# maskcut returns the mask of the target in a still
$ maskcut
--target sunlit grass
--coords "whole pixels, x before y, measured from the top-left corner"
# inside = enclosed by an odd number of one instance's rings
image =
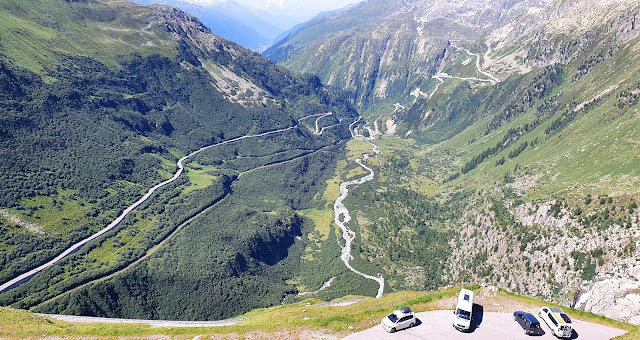
[[[204,166],[199,164],[195,163],[190,163],[186,171],[187,178],[189,178],[190,186],[184,189],[183,194],[186,194],[194,190],[201,189],[205,188],[213,184],[218,178],[218,177],[210,174],[209,172],[215,169],[213,166]]]
[[[59,190],[57,195],[45,196],[37,196],[29,198],[25,198],[20,201],[20,210],[14,208],[5,210],[8,212],[27,222],[33,223],[43,229],[46,234],[65,234],[74,229],[88,222],[86,214],[92,205],[80,198],[76,196],[76,192],[71,190]]]
[[[327,240],[329,236],[330,227],[333,222],[334,217],[333,210],[305,209],[307,210],[299,210],[298,212],[299,214],[312,220],[314,224],[315,228],[314,230],[318,231],[321,235],[320,240]]]
[[[41,0],[35,3],[14,0],[5,4],[0,13],[0,33],[5,39],[0,44],[3,54],[18,66],[26,68],[40,74],[46,73],[46,69],[54,69],[62,55],[83,55],[90,56],[109,66],[117,67],[122,59],[135,54],[145,57],[154,53],[171,57],[176,56],[175,44],[164,32],[153,25],[145,26],[144,22],[122,19],[105,22],[81,19],[73,12],[74,4],[59,6],[55,1]],[[149,10],[123,1],[107,3],[97,3],[87,7],[94,9],[96,15],[108,15],[109,11],[116,12],[126,10],[133,15]],[[40,18],[41,13],[47,13],[47,18]],[[32,6],[37,6],[39,10],[33,10]]]

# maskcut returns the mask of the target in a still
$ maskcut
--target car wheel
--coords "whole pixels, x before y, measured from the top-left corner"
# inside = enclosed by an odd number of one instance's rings
[[[415,326],[415,324],[416,323],[412,322],[409,327],[411,328]]]
[[[390,333],[392,333],[396,332],[396,328],[394,327],[395,328],[391,328]]]

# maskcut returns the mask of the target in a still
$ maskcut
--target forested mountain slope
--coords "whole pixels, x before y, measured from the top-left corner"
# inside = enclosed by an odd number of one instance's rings
[[[639,216],[638,119],[640,88],[639,29],[640,6],[634,1],[559,1],[547,2],[500,2],[370,1],[340,15],[311,23],[264,54],[293,70],[315,73],[329,86],[348,88],[351,98],[386,135],[376,143],[382,148],[380,157],[367,163],[380,173],[378,181],[365,184],[353,207],[361,236],[361,257],[381,264],[389,276],[389,289],[435,287],[456,283],[481,281],[525,294],[541,296],[623,320],[640,324],[637,301],[640,284],[640,239]]]
[[[313,222],[297,213],[314,205],[312,198],[322,188],[323,178],[331,177],[344,140],[351,136],[347,127],[357,114],[342,97],[325,89],[316,77],[300,77],[235,44],[215,36],[196,19],[172,7],[142,6],[119,0],[60,1],[54,0],[11,0],[0,3],[0,213],[0,282],[6,281],[49,260],[74,243],[103,228],[153,186],[173,176],[178,158],[205,146],[270,131],[281,132],[221,145],[204,151],[186,161],[184,175],[160,190],[125,218],[118,227],[13,290],[0,294],[0,304],[31,308],[84,283],[102,278],[142,259],[128,271],[40,307],[44,311],[63,311],[83,314],[190,319],[207,319],[224,317],[254,308],[279,303],[285,293],[296,289],[285,281],[297,275],[307,239],[300,238],[314,229]],[[314,134],[314,115],[334,112],[321,123],[329,127],[321,134]]]

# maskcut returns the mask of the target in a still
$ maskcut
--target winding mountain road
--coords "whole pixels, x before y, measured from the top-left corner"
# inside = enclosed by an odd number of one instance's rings
[[[16,277],[0,286],[0,294],[3,293],[24,283],[41,271],[53,265],[69,255],[79,250],[82,246],[106,233],[116,227],[128,214],[150,198],[155,191],[175,181],[184,172],[184,162],[190,158],[202,152],[211,148],[232,143],[243,140],[262,137],[281,133],[298,128],[303,120],[311,117],[318,116],[318,114],[313,114],[298,119],[297,124],[290,127],[252,135],[247,135],[235,138],[203,147],[179,159],[176,164],[178,169],[171,178],[150,188],[144,196],[128,207],[111,223],[96,233],[74,244],[50,261]]]
[[[483,70],[480,65],[480,55],[475,53],[470,52],[468,49],[455,46],[453,46],[454,48],[464,50],[467,54],[476,58],[476,68],[479,73],[486,76],[491,79],[483,79],[475,77],[456,77],[440,71],[436,74],[431,77],[432,78],[438,80],[439,82],[434,89],[429,95],[428,98],[431,98],[435,93],[439,87],[444,81],[443,78],[456,79],[466,81],[473,81],[486,82],[490,83],[494,85],[502,81],[491,74]]]
[[[361,159],[357,159],[354,161],[369,173],[363,177],[349,181],[340,183],[340,195],[336,200],[334,204],[334,220],[342,232],[342,236],[345,241],[345,245],[341,247],[341,259],[344,263],[346,267],[356,274],[368,279],[378,282],[379,287],[376,298],[380,298],[383,294],[384,290],[384,279],[380,273],[378,277],[363,273],[353,267],[349,261],[354,258],[351,254],[351,246],[352,242],[355,237],[355,232],[347,228],[346,224],[352,219],[348,211],[343,202],[348,195],[349,187],[365,183],[374,179],[374,171],[362,163],[371,156],[371,154],[364,154]],[[370,141],[375,138],[375,134],[370,128],[365,127],[369,132],[369,137],[365,137],[352,128],[355,124],[359,122],[360,118],[349,126],[353,138],[356,139],[366,140],[373,148],[373,154],[377,155],[379,151],[376,145]]]
[[[431,77],[433,78],[439,81],[439,82],[431,93],[428,98],[431,98],[437,90],[439,87],[444,81],[439,75],[441,73],[439,73]]]
[[[319,127],[319,120],[327,116],[333,115],[333,113],[331,112],[327,112],[329,113],[321,114],[315,121],[315,132],[313,132],[317,135],[321,135],[324,129],[325,129],[324,126],[321,130]]]
[[[500,82],[500,80],[491,74],[487,72],[482,70],[480,66],[480,55],[475,53],[470,52],[467,48],[462,48],[466,53],[472,56],[476,56],[476,67],[479,73],[480,73],[490,78],[491,78],[491,83],[496,84]]]
[[[210,327],[231,326],[247,319],[245,318],[239,318],[211,321],[191,321],[169,320],[154,320],[132,319],[112,318],[98,317],[78,316],[54,314],[44,314],[36,313],[38,315],[63,321],[77,323],[90,323],[113,324],[147,324],[152,328],[171,328],[178,327],[182,328],[189,327]]]

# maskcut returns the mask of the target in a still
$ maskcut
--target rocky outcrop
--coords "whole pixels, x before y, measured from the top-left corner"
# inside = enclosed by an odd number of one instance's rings
[[[485,191],[482,211],[462,217],[457,239],[451,240],[451,247],[457,250],[449,261],[449,282],[480,282],[523,294],[537,296],[622,321],[636,324],[640,323],[640,262],[636,258],[640,235],[637,223],[637,216],[632,215],[630,224],[622,226],[615,223],[604,228],[596,228],[582,224],[582,220],[572,215],[565,202],[552,201],[544,203],[527,202],[516,205],[511,200],[499,201],[491,200]]]
[[[574,307],[575,308],[606,316],[607,317],[637,325],[640,325],[640,260],[636,262],[621,266],[616,271],[597,278],[590,284],[581,288],[577,293],[575,298]]]
[[[577,297],[576,305],[573,307],[611,318],[640,326],[640,275],[633,278],[600,278],[579,293]],[[640,263],[634,269],[636,273],[640,273]]]

